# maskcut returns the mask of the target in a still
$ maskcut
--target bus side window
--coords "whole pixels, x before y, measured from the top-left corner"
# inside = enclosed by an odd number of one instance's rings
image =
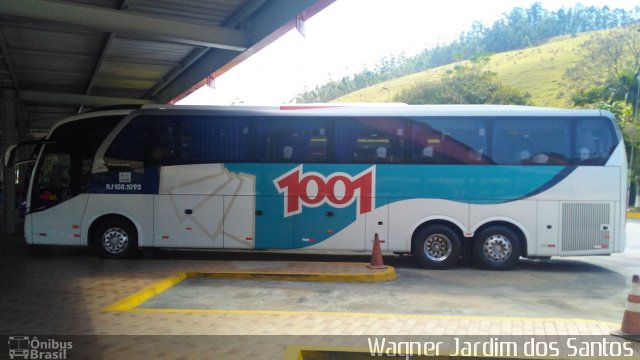
[[[407,127],[405,119],[389,118],[363,118],[361,119],[336,119],[334,126],[333,161],[341,163],[404,163],[406,146],[405,136]]]
[[[145,160],[152,164],[164,165],[175,164],[178,158],[179,148],[177,138],[177,130],[176,121],[171,118],[158,117],[151,120],[149,124],[149,134],[145,148]]]
[[[110,145],[105,154],[105,160],[108,167],[127,168],[131,169],[142,168],[144,159],[145,144],[147,135],[146,122],[144,118],[140,117],[134,119],[118,134]]]
[[[485,120],[479,119],[455,119],[429,118],[427,119],[419,119],[413,124],[411,138],[412,162],[428,164],[486,164],[491,162],[484,153],[487,145]]]
[[[588,119],[577,122],[576,127],[576,144],[573,156],[574,163],[584,165],[604,165],[614,149],[614,141],[610,126],[605,119]]]
[[[493,159],[495,163],[504,165],[525,164],[531,163],[530,162],[532,154],[527,143],[528,135],[526,135],[517,130],[512,129],[499,125],[494,126],[493,143]]]
[[[568,119],[558,118],[504,118],[495,120],[493,128],[493,154],[492,158],[495,163],[501,165],[515,165],[519,164],[534,165],[567,165],[571,157],[570,125]]]
[[[334,162],[343,163],[356,163],[360,160],[359,155],[356,150],[359,131],[359,123],[353,119],[336,118],[334,122],[333,146],[332,150]]]
[[[326,162],[328,159],[328,147],[327,128],[325,123],[322,123],[312,129],[312,133],[310,141],[308,148],[308,153],[306,156],[309,162]]]
[[[251,153],[250,132],[249,120],[244,118],[228,118],[206,117],[201,116],[185,118],[181,120],[180,143],[180,162],[185,163],[216,163],[249,161]]]
[[[266,119],[257,123],[256,128],[256,154],[258,161],[273,162],[315,163],[320,162],[326,162],[328,158],[327,123],[325,119],[316,119],[277,118],[273,119]]]
[[[256,128],[257,134],[257,149],[256,154],[259,161],[270,162],[297,162],[300,156],[300,152],[297,148],[299,134],[293,123],[288,119],[266,119],[265,121],[261,121]]]
[[[239,119],[230,118],[224,120],[220,123],[221,127],[217,135],[219,155],[218,159],[225,162],[243,162],[250,161],[252,152],[251,141],[251,125],[250,120],[245,118]]]

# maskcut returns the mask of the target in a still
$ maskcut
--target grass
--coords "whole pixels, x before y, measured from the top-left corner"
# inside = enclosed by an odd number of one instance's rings
[[[531,105],[565,108],[572,106],[570,97],[573,91],[570,85],[564,78],[565,71],[576,64],[583,57],[583,48],[582,44],[597,32],[579,34],[574,37],[568,36],[558,37],[538,46],[529,48],[492,55],[485,68],[498,74],[498,80],[504,84],[531,94]],[[416,86],[420,84],[438,81],[444,72],[456,65],[454,63],[444,66],[380,83],[354,92],[334,100],[336,102],[392,102],[397,94],[404,89]]]

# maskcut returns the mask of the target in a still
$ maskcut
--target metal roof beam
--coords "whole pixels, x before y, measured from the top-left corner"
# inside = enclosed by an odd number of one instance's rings
[[[116,56],[107,54],[104,62],[114,62],[122,64],[142,65],[153,66],[174,67],[180,65],[178,62],[159,59],[147,58],[143,58],[132,56]]]
[[[164,103],[173,99],[195,84],[203,83],[201,80],[212,74],[216,77],[241,62],[291,29],[295,27],[296,15],[311,10],[309,16],[331,4],[336,0],[272,0],[267,2],[258,1],[254,2],[259,8],[246,19],[234,18],[234,21],[242,21],[250,35],[250,49],[240,54],[222,49],[210,49],[186,70],[182,72],[166,86],[152,96],[159,103]]]
[[[60,76],[68,78],[85,78],[88,76],[80,72],[56,71],[58,70],[45,70],[23,69],[14,67],[14,73],[24,73],[32,75],[45,76]]]
[[[98,107],[116,105],[147,104],[151,104],[154,102],[150,100],[111,97],[61,93],[54,93],[31,91],[19,91],[19,99],[25,102],[45,103],[50,104],[74,106],[81,106]]]
[[[191,54],[188,56],[166,76],[161,79],[154,87],[147,92],[143,98],[153,98],[167,86],[186,71],[190,71],[190,67],[206,54],[210,52],[212,53],[217,51],[217,49],[203,48],[193,50]],[[267,0],[248,0],[242,7],[227,20],[222,25],[226,27],[236,27],[242,24],[242,22],[262,7]],[[219,50],[221,52],[227,52],[229,51]],[[229,57],[231,60],[233,57]]]
[[[6,42],[4,34],[0,27],[0,54],[2,54],[7,70],[13,86],[17,89],[20,89],[20,85],[17,78],[15,68],[13,64],[9,55],[9,49]]]
[[[247,36],[244,31],[225,27],[200,25],[148,16],[92,6],[37,0],[22,0],[18,1],[0,1],[0,13],[43,20],[74,24],[117,34],[133,36],[156,40],[237,51],[244,51],[247,47]]]
[[[68,52],[56,52],[37,50],[11,48],[11,52],[14,54],[20,54],[32,57],[50,58],[52,57],[73,59],[76,60],[94,61],[96,58],[96,56],[92,54],[72,53]]]
[[[112,44],[115,37],[114,33],[110,33],[105,41],[103,48],[100,55],[95,64],[94,69],[85,89],[85,95],[89,95],[92,90],[98,75],[107,56],[111,49]],[[123,0],[120,5],[119,9],[121,10],[129,5],[129,0]],[[83,110],[83,106],[80,106],[77,111],[80,114]]]
[[[113,33],[110,33],[104,45],[100,55],[97,61],[93,71],[85,89],[85,96],[90,94],[107,55],[111,48],[114,38],[115,37]],[[77,112],[80,113],[82,112],[84,105],[79,107]]]
[[[12,62],[9,56],[9,49],[2,29],[0,29],[0,53],[2,55],[11,83],[15,89],[20,90],[20,84],[17,77],[15,67]],[[19,108],[17,126],[17,131],[20,136],[24,135],[25,131],[29,126],[29,120],[27,111],[26,111],[23,103],[19,103],[18,106]]]

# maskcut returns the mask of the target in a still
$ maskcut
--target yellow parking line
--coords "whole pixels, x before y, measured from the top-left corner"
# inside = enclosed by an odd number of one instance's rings
[[[191,277],[203,277],[219,279],[239,279],[262,280],[275,280],[298,281],[351,282],[378,282],[394,280],[396,277],[395,269],[392,267],[388,267],[383,271],[365,274],[333,273],[286,273],[264,272],[255,273],[249,272],[227,272],[205,273],[198,273]]]
[[[127,311],[132,309],[153,297],[167,290],[189,277],[189,273],[185,272],[180,272],[162,280],[124,298],[115,303],[108,306],[103,309],[105,311]]]
[[[349,359],[371,359],[372,356],[369,348],[350,346],[321,346],[313,345],[315,346],[297,345],[289,345],[285,350],[283,357],[283,360],[304,360],[305,358],[320,359],[328,358],[322,356],[322,352],[338,352],[344,356],[350,354]],[[440,359],[441,357],[435,358]],[[307,356],[305,357],[305,352]]]
[[[241,279],[264,280],[305,281],[346,282],[377,282],[394,280],[396,276],[395,270],[392,266],[385,269],[374,273],[362,273],[358,274],[348,273],[309,273],[245,272],[241,271],[233,272],[217,272],[213,273],[197,272],[179,272],[132,294],[104,308],[103,311],[131,311],[146,301],[164,292],[179,283],[188,278],[203,277],[221,279]]]
[[[422,319],[473,320],[480,321],[520,321],[600,324],[604,326],[619,327],[619,324],[597,320],[566,318],[509,317],[475,316],[462,316],[418,314],[375,313],[355,312],[321,312],[299,311],[263,310],[204,309],[138,308],[142,303],[162,293],[186,279],[195,277],[273,280],[314,281],[364,281],[368,282],[393,280],[396,276],[394,267],[388,267],[385,271],[371,274],[293,274],[269,272],[221,272],[215,273],[193,272],[179,272],[122,299],[104,308],[105,311],[152,313],[196,313],[248,315],[307,315],[347,317],[384,317]]]

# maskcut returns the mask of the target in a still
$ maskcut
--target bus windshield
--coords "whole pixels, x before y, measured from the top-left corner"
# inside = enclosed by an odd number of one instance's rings
[[[88,188],[94,157],[97,149],[107,135],[123,117],[121,116],[101,117],[89,118],[82,121],[76,121],[63,124],[54,130],[42,150],[33,181],[29,212],[40,211],[56,205],[84,191]]]

